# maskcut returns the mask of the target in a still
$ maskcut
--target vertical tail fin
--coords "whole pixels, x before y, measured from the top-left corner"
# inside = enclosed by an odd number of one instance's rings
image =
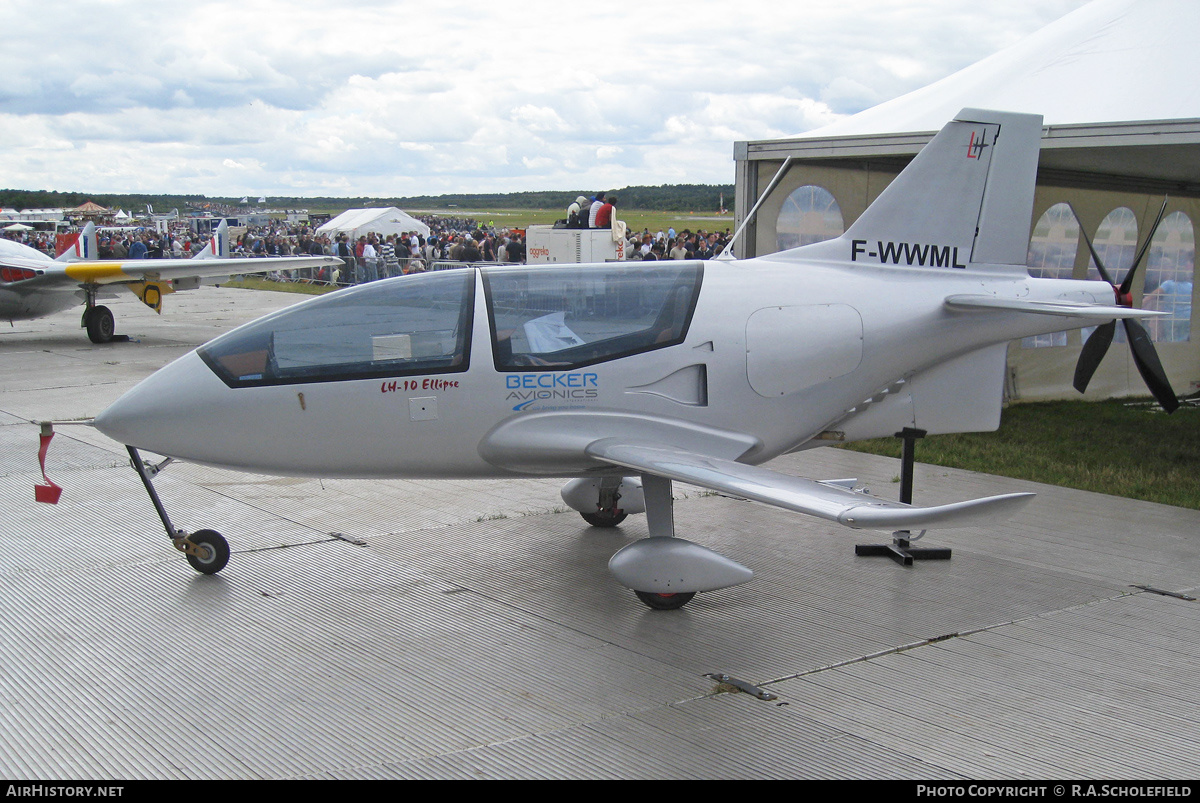
[[[1037,115],[966,109],[945,126],[864,212],[839,239],[796,249],[799,257],[831,256],[871,265],[959,268],[972,264],[1025,267],[1043,119]]]
[[[71,244],[60,254],[56,257],[56,261],[63,262],[72,262],[84,260],[93,260],[98,258],[96,235],[96,227],[94,222],[89,221]]]
[[[215,232],[214,232],[205,246],[191,258],[198,260],[225,259],[230,257],[228,226],[227,221],[222,220]]]

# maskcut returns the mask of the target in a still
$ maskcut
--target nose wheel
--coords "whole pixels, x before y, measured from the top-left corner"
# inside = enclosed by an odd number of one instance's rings
[[[227,565],[231,552],[226,539],[215,530],[203,529],[190,534],[173,526],[152,484],[153,477],[173,460],[168,458],[158,465],[146,464],[135,447],[126,446],[132,465],[142,481],[170,539],[177,550],[184,553],[189,564],[198,572],[211,575],[220,571]]]
[[[215,531],[204,529],[175,541],[176,548],[184,552],[189,563],[196,571],[206,574],[215,574],[225,567],[230,557],[230,549],[225,538]]]

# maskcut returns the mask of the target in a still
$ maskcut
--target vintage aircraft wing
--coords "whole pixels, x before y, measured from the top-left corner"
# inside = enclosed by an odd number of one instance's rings
[[[96,260],[95,226],[90,223],[56,260],[27,246],[0,239],[0,319],[13,321],[36,318],[64,310],[81,303],[85,305],[83,324],[94,343],[107,343],[114,339],[114,318],[110,309],[95,303],[98,298],[112,296],[117,288],[126,287],[152,309],[161,313],[163,296],[178,289],[191,289],[199,285],[202,279],[217,279],[235,274],[339,265],[343,262],[336,257],[312,256],[257,258],[229,258],[227,226],[224,221],[208,245],[196,258]]]
[[[195,258],[100,260],[93,259],[53,260],[25,246],[8,242],[0,252],[0,264],[4,269],[3,281],[7,284],[7,289],[18,294],[25,290],[40,292],[55,288],[75,290],[82,286],[122,284],[150,281],[167,281],[180,278],[221,276],[343,264],[339,258],[328,256],[311,256],[258,258],[214,258],[203,253]]]
[[[585,450],[592,457],[614,465],[750,499],[835,522],[854,529],[913,530],[978,526],[1006,518],[1025,506],[1035,494],[1015,493],[931,507],[918,507],[881,499],[837,485],[786,475],[769,469],[739,463],[731,460],[700,455],[673,447],[633,444],[614,438],[593,441]]]
[[[101,285],[168,280],[191,277],[207,277],[324,266],[333,264],[342,265],[340,258],[324,256],[306,256],[302,257],[205,259],[141,259],[67,263],[62,268],[62,276],[76,284],[90,284]]]
[[[38,285],[94,285],[129,284],[150,281],[168,281],[192,277],[201,278],[278,270],[287,270],[343,264],[339,258],[323,256],[231,258],[227,222],[223,220],[201,251],[189,258],[96,260],[95,226],[90,222],[65,251],[51,265],[40,265]]]

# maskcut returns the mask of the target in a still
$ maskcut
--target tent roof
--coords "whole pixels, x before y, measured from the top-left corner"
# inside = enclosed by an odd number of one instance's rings
[[[423,236],[428,236],[430,232],[429,227],[396,207],[381,208],[349,209],[321,226],[317,229],[318,233],[346,233],[356,237],[371,232],[382,235],[416,231]]]
[[[1200,4],[1190,0],[1094,0],[1015,44],[937,82],[800,136],[816,137],[938,130],[965,106],[1042,114],[1047,125],[1189,119],[1200,118],[1200,83],[1193,80],[1200,66],[1194,39],[1200,28]]]
[[[1045,124],[1038,175],[1063,184],[1200,196],[1200,83],[1190,78],[1200,71],[1200,58],[1192,40],[1200,29],[1200,4],[1190,0],[1094,0],[1019,42],[937,82],[821,128],[788,139],[739,144],[738,159],[780,159],[788,155],[804,159],[892,159],[901,167],[947,122],[967,107],[1042,114]]]

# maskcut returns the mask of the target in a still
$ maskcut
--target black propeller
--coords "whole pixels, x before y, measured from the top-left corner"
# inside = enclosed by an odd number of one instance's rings
[[[1121,319],[1136,367],[1153,396],[1168,413],[1173,412],[1179,405],[1147,331],[1136,319]],[[1081,393],[1085,391],[1091,379],[1113,340],[1117,321],[1114,320],[1096,327],[1083,346],[1074,376],[1073,385]],[[1149,248],[1153,236],[1164,215],[1167,203],[1166,198],[1130,269],[1119,286],[1112,279],[1095,250],[1081,222],[1080,228],[1094,263],[1102,278],[1114,288],[1117,304],[1132,308],[1132,286],[1136,272]]]

